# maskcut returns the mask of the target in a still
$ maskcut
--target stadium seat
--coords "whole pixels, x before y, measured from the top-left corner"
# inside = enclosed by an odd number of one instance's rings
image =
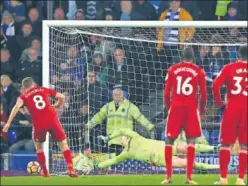
[[[8,140],[10,145],[13,145],[16,141],[17,137],[16,134],[16,130],[9,130],[8,133]]]
[[[219,143],[219,130],[213,130],[211,134],[211,138],[210,136],[211,142],[209,142],[213,145],[218,145]]]

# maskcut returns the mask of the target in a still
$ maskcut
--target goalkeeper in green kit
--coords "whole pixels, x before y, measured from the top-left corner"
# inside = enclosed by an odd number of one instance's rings
[[[122,153],[117,156],[114,153],[110,154],[104,154],[100,156],[93,158],[89,158],[81,154],[73,159],[73,162],[76,170],[82,171],[85,173],[89,173],[96,168],[97,169],[107,168],[108,167],[119,163],[127,159],[131,159],[145,162],[150,163],[157,166],[165,166],[164,155],[164,141],[159,141],[145,138],[141,136],[137,133],[131,130],[127,129],[121,129],[114,132],[109,136],[97,136],[101,139],[106,143],[110,140],[120,137],[122,137],[122,141],[123,149]],[[187,162],[186,158],[181,158],[177,157],[177,155],[186,153],[187,144],[180,139],[178,139],[173,147],[173,167],[181,168],[185,168]],[[201,153],[215,151],[216,147],[204,144],[196,144],[196,152]],[[210,170],[219,169],[219,165],[212,165],[204,163],[199,163],[195,162],[195,169],[204,170]]]

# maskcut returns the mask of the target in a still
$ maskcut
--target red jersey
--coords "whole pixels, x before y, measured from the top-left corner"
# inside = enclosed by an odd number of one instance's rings
[[[227,85],[227,102],[229,103],[233,103],[237,104],[241,103],[242,104],[247,103],[247,99],[248,91],[247,93],[248,85],[248,75],[247,77],[248,69],[247,62],[239,61],[232,63],[225,66],[223,68],[219,74],[216,78],[213,84],[213,94],[216,101],[216,103],[219,107],[223,105],[221,98],[220,91],[220,89],[224,84]]]
[[[200,90],[201,97],[200,98],[201,102],[200,107],[200,112],[203,114],[205,111],[206,104],[207,100],[205,71],[193,63],[185,62],[180,62],[180,63],[173,65],[168,71],[165,81],[165,86],[164,97],[165,103],[169,109],[171,105],[174,106],[192,106],[197,108],[198,106],[198,99],[197,95],[199,86]]]
[[[36,122],[52,116],[56,116],[57,114],[55,110],[52,106],[50,102],[49,97],[55,97],[57,92],[51,89],[46,88],[42,87],[36,87],[29,90],[20,96],[20,99],[22,99],[27,107],[29,111],[33,121],[33,123],[38,123]]]

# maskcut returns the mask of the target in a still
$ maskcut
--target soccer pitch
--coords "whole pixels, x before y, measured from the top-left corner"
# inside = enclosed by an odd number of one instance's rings
[[[16,177],[1,177],[1,185],[45,185],[43,186],[50,185],[68,185],[66,186],[73,185],[125,185],[123,186],[130,185],[160,185],[163,180],[165,176],[163,175],[125,175],[121,176],[109,175],[105,175],[101,176],[81,176],[78,178],[73,179],[66,176],[53,176],[49,178],[45,178],[36,176]],[[207,175],[194,175],[194,180],[200,185],[213,185],[214,182],[218,180],[219,176],[217,175],[211,175],[205,174]],[[173,185],[185,185],[185,175],[173,175]],[[234,185],[236,180],[237,176],[231,175],[228,179],[230,185]],[[247,182],[247,177],[246,180]]]

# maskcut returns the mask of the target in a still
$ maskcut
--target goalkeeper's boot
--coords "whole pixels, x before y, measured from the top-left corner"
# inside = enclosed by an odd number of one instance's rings
[[[188,179],[186,180],[186,184],[193,185],[198,185],[195,181],[191,179],[192,180]]]
[[[245,181],[242,179],[238,178],[236,182],[236,185],[246,185]]]
[[[77,178],[78,176],[78,175],[74,170],[70,169],[68,171],[68,176],[72,178]]]
[[[213,184],[215,185],[228,185],[228,181],[227,178],[219,178],[221,179]]]
[[[160,183],[165,185],[168,184],[172,184],[172,179],[170,178],[166,178],[165,180]]]
[[[40,175],[43,177],[50,177],[50,173],[49,175],[48,171],[45,171],[41,170]]]

